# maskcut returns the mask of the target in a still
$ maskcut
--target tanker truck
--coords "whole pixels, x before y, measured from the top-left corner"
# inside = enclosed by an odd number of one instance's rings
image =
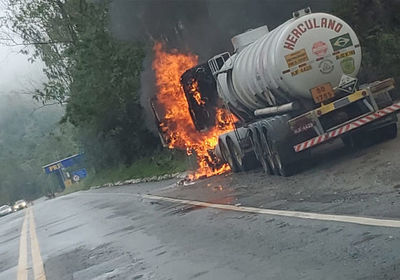
[[[289,176],[310,157],[311,151],[316,147],[340,137],[347,146],[356,147],[366,140],[378,137],[387,139],[397,137],[397,113],[400,109],[400,102],[395,100],[391,91],[394,87],[394,80],[390,78],[385,80],[359,85],[357,78],[361,63],[361,47],[356,34],[347,23],[335,16],[325,13],[312,13],[310,7],[293,13],[293,17],[289,20],[271,31],[265,26],[250,30],[231,39],[235,51],[231,54],[227,52],[215,56],[205,63],[188,70],[181,76],[181,83],[185,92],[193,122],[198,130],[204,130],[214,123],[215,107],[222,106],[228,109],[237,119],[235,130],[219,136],[218,144],[214,152],[223,162],[227,162],[234,172],[251,169],[257,164],[270,174]],[[194,80],[198,85],[204,102],[195,102],[189,91]]]

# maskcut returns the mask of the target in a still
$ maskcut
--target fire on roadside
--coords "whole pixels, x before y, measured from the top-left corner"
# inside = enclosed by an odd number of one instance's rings
[[[161,43],[156,43],[154,47],[155,57],[152,65],[155,72],[157,90],[157,102],[164,108],[164,114],[160,126],[161,130],[167,139],[169,149],[184,149],[188,155],[196,154],[198,168],[194,173],[189,176],[189,179],[196,179],[221,174],[230,170],[229,166],[225,163],[218,163],[218,159],[212,153],[218,142],[218,136],[234,129],[235,117],[226,110],[222,108],[217,109],[215,125],[210,129],[200,132],[196,130],[191,118],[188,108],[188,104],[184,92],[180,83],[180,77],[186,70],[197,65],[198,59],[197,55],[179,53],[176,49],[169,52],[165,51]],[[198,104],[203,104],[206,102],[201,98],[201,94],[198,88],[198,83],[194,81],[190,90]]]

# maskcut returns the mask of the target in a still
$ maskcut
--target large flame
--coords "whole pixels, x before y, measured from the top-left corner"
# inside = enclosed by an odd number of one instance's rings
[[[163,132],[168,138],[168,144],[169,148],[185,149],[187,154],[190,155],[194,153],[197,157],[198,169],[190,176],[190,180],[202,177],[207,177],[223,173],[230,170],[227,164],[216,166],[216,159],[209,152],[215,149],[218,142],[218,136],[234,129],[234,116],[224,109],[217,109],[215,126],[205,132],[201,132],[197,131],[191,119],[186,98],[180,82],[181,75],[187,70],[197,65],[198,59],[197,55],[179,53],[175,50],[168,52],[164,51],[161,43],[156,43],[154,47],[155,57],[153,63],[158,91],[157,97],[158,103],[162,105],[165,111],[165,114],[160,126]],[[204,100],[201,99],[201,95],[197,88],[198,84],[194,82],[190,90],[198,104],[204,104]]]

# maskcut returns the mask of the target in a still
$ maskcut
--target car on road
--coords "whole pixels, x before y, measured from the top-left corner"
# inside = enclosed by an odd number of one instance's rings
[[[13,209],[8,205],[4,205],[0,207],[0,216],[4,216],[9,214],[13,212]]]
[[[13,207],[13,210],[16,211],[26,208],[27,208],[27,202],[24,200],[19,200],[17,201],[16,201]]]

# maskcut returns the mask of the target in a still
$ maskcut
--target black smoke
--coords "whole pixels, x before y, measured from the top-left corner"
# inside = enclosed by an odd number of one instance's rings
[[[148,106],[150,97],[154,95],[156,91],[154,77],[151,67],[151,47],[154,41],[162,41],[168,49],[177,49],[183,52],[190,52],[199,55],[199,63],[205,62],[211,57],[222,52],[233,50],[230,39],[234,36],[249,29],[265,25],[271,30],[292,17],[292,12],[309,6],[315,12],[327,12],[332,8],[330,0],[240,0],[113,0],[111,4],[111,30],[115,38],[126,41],[141,41],[147,43],[149,52],[144,64],[145,71],[142,76],[142,93],[141,97],[142,103],[148,114],[149,126],[154,127],[151,111]]]

